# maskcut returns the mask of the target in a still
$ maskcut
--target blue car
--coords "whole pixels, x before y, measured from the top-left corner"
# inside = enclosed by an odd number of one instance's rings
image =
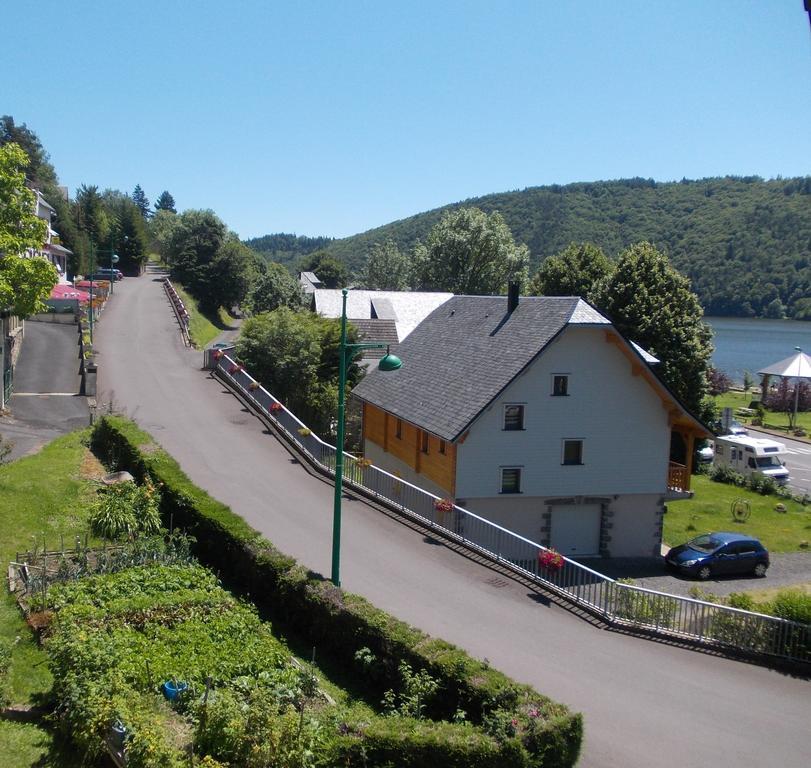
[[[666,566],[683,574],[703,580],[716,576],[751,574],[758,577],[765,576],[769,563],[769,553],[758,540],[744,534],[729,532],[714,532],[699,536],[686,543],[670,549],[665,558]]]

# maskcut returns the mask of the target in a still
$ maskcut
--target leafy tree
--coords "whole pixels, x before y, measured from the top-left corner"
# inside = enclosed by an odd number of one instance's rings
[[[28,128],[26,124],[16,125],[13,117],[6,115],[0,118],[0,146],[4,146],[10,143],[14,143],[20,146],[28,157],[29,161],[26,171],[27,178],[36,187],[42,189],[47,186],[54,186],[57,182],[57,177],[48,155],[36,134]]]
[[[744,393],[748,393],[753,386],[754,382],[751,372],[747,370],[743,370],[743,389]]]
[[[230,308],[241,303],[245,297],[249,287],[250,270],[253,253],[237,239],[229,239],[219,249],[205,271],[203,278],[195,288],[196,294],[204,309],[213,311],[220,306]]]
[[[297,262],[302,257],[324,248],[334,240],[328,237],[314,237],[298,236],[294,234],[277,233],[250,239],[244,242],[253,250],[264,255],[271,261],[287,265]]]
[[[345,264],[333,258],[323,251],[317,251],[302,263],[301,271],[310,271],[314,272],[327,288],[338,288],[346,286],[349,280],[349,273]]]
[[[529,292],[533,295],[548,296],[579,296],[590,300],[595,285],[600,281],[606,279],[613,269],[613,265],[600,248],[590,243],[572,243],[559,254],[547,258],[542,264],[532,281]]]
[[[295,309],[302,306],[304,297],[298,283],[285,267],[280,264],[270,262],[264,267],[264,271],[257,275],[248,292],[246,303],[246,308],[253,314],[269,312],[283,306]]]
[[[177,213],[173,196],[167,191],[163,191],[157,200],[154,207],[156,212],[161,211],[166,211],[172,213]]]
[[[140,185],[136,184],[132,195],[132,199],[140,212],[141,215],[145,220],[151,217],[150,204],[148,199]]]
[[[38,257],[29,258],[22,256],[28,249],[40,249],[46,237],[46,224],[35,214],[35,196],[25,185],[25,169],[29,162],[28,157],[21,147],[15,143],[9,143],[0,147],[0,309],[21,316],[28,316],[44,309],[43,303],[58,280],[56,268],[46,259]]]
[[[118,266],[124,273],[136,275],[140,274],[146,261],[149,238],[146,223],[139,208],[134,201],[123,195],[110,205],[110,217],[113,229],[111,242],[120,258]],[[110,252],[105,252],[108,257]]]
[[[523,245],[517,245],[501,214],[497,212],[488,215],[476,208],[462,208],[455,211],[447,212],[429,234],[426,246],[419,246],[415,252],[416,265],[422,286],[428,290],[447,291],[463,295],[496,294],[504,291],[509,280],[525,281],[530,251]]]
[[[411,265],[407,256],[403,254],[391,238],[382,243],[375,243],[370,250],[367,262],[361,277],[362,286],[371,290],[382,290],[399,291],[406,290],[411,282]]]
[[[713,367],[710,367],[707,374],[709,394],[713,396],[728,392],[732,385],[732,381],[726,373]]]
[[[175,228],[179,226],[180,218],[174,213],[165,209],[157,209],[154,215],[149,222],[150,246],[153,250],[160,254],[163,259],[168,261],[168,255]]]
[[[273,311],[248,318],[243,324],[237,347],[238,354],[255,377],[311,427],[322,434],[330,433],[332,420],[337,408],[338,363],[340,331],[339,321],[324,318],[309,312],[280,307]],[[360,379],[361,371],[353,361],[348,370],[348,389]],[[351,342],[357,339],[356,332],[352,328],[348,333]]]
[[[702,401],[707,391],[707,373],[712,350],[710,329],[702,320],[702,309],[695,294],[691,291],[689,281],[671,266],[666,256],[649,243],[643,242],[631,247],[621,254],[614,272],[595,288],[596,304],[625,336],[647,349],[662,361],[657,369],[661,378],[688,409],[698,416],[704,416]]]
[[[182,283],[194,293],[205,280],[207,267],[213,260],[225,240],[226,232],[225,224],[210,210],[199,210],[189,209],[179,216],[175,226],[171,229],[170,238],[164,255],[169,264],[172,277]]]
[[[35,207],[36,201],[35,195],[25,185],[25,169],[29,162],[27,155],[17,143],[11,143],[0,147],[0,255],[21,255],[28,249],[39,249],[45,241],[47,224],[36,215]]]

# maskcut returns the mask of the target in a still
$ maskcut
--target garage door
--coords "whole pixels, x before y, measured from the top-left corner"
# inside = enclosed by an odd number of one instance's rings
[[[565,556],[575,556],[595,555],[599,553],[600,522],[601,508],[599,504],[592,505],[561,505],[552,507],[551,526],[551,546]]]

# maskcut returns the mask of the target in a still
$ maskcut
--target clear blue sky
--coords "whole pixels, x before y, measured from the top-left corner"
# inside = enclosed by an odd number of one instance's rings
[[[312,235],[345,236],[451,202],[488,193],[546,184],[640,176],[662,181],[720,175],[794,176],[811,174],[811,33],[802,0],[534,0],[510,2],[267,1],[42,0],[3,3],[0,57],[0,110],[38,133],[63,183],[73,190],[83,183],[131,191],[138,182],[152,201],[167,188],[181,208],[212,208],[243,238],[281,231]]]

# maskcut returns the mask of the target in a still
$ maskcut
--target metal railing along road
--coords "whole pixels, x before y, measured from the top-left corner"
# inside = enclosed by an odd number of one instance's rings
[[[190,316],[182,300],[168,277],[164,277],[164,287],[172,305],[175,315],[181,330],[182,337],[186,346],[191,346],[191,342],[189,334]]]
[[[538,557],[548,549],[467,510],[451,504],[424,490],[355,456],[345,453],[344,481],[469,549],[496,561],[564,598],[615,625],[723,648],[805,662],[811,661],[811,625],[796,622],[695,599],[663,593],[620,582],[565,557],[559,569],[544,568]],[[236,388],[293,443],[325,472],[334,473],[336,449],[322,440],[226,353],[215,351],[211,360],[219,374]]]

